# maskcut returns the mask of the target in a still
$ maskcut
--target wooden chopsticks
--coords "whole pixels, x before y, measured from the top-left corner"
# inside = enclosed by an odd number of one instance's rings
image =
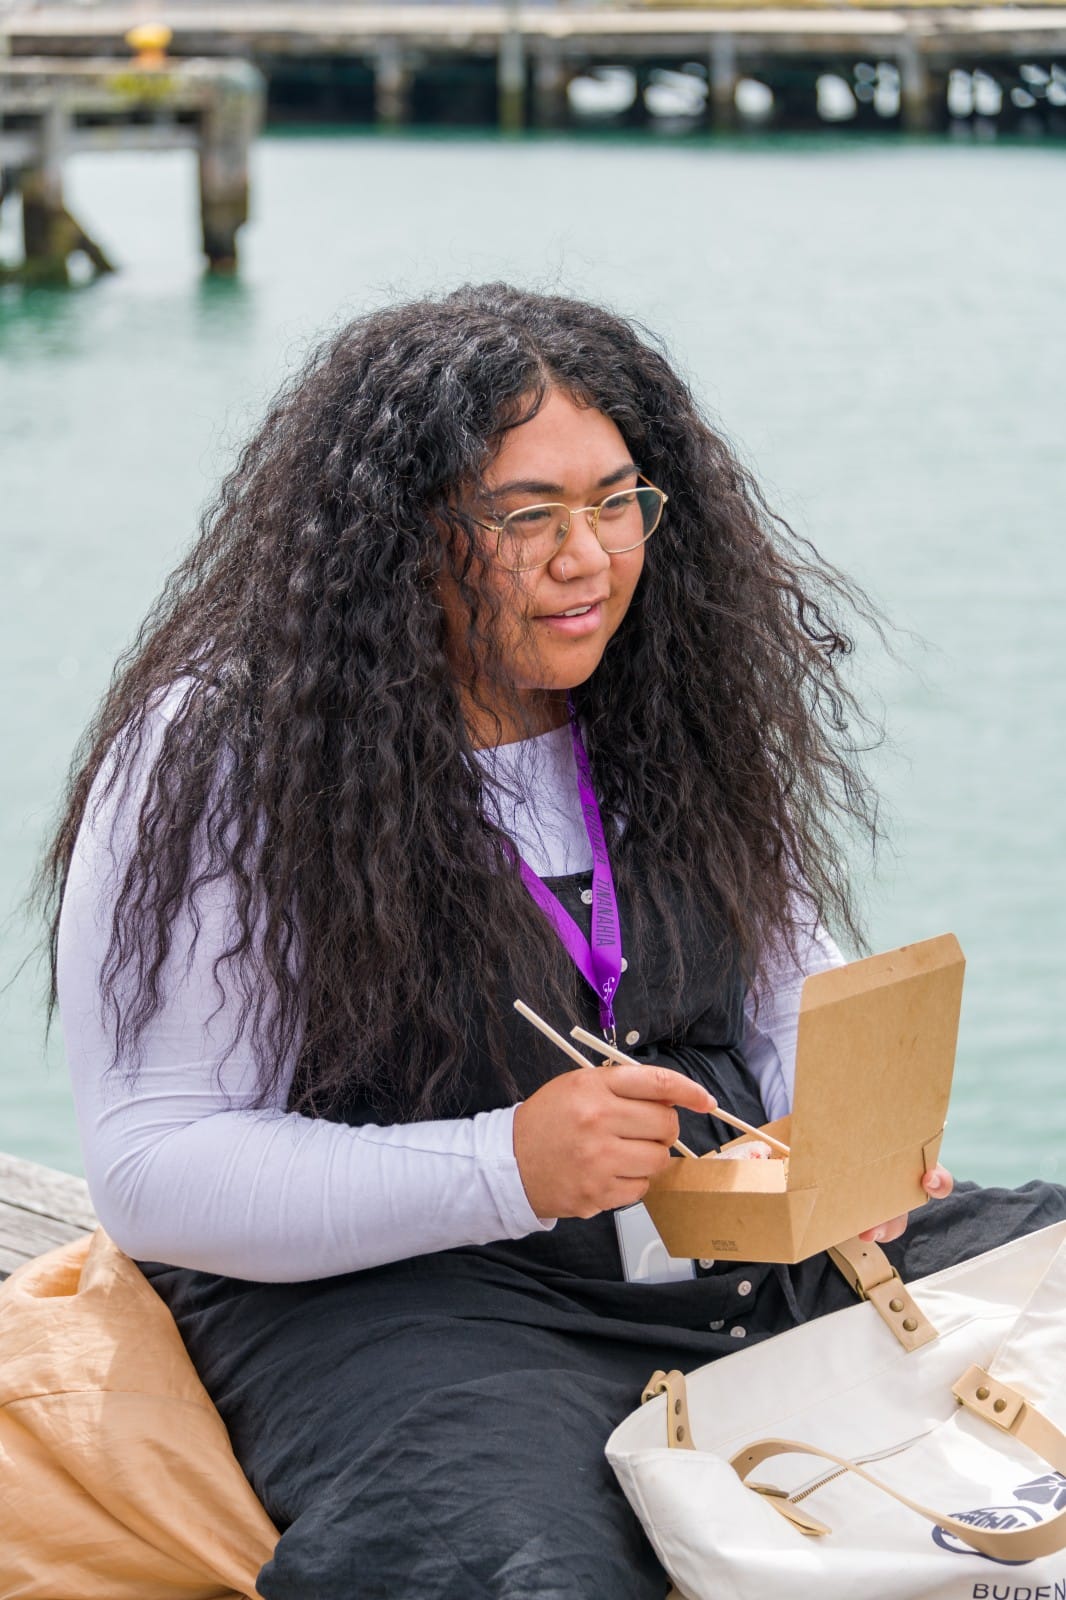
[[[578,1066],[595,1068],[596,1062],[588,1060],[574,1045],[522,1001],[515,999],[514,1008]],[[603,1039],[576,1025],[571,1030],[571,1036],[599,1055],[620,1064],[640,1067],[648,1064],[639,1062]],[[767,1132],[727,1112],[717,1105],[714,1116],[725,1124],[762,1141],[783,1156],[790,1156],[790,1146]],[[671,1146],[689,1159],[698,1159],[693,1151],[679,1139]]]
[[[738,1130],[755,1136],[782,1155],[790,1155],[790,1146],[761,1129],[724,1111],[719,1106],[713,1114],[717,1119]],[[637,1061],[604,1040],[579,1027],[572,1027],[571,1036],[618,1063],[637,1066],[646,1065]]]
[[[578,1065],[585,1067],[595,1068],[597,1063],[586,1058],[563,1036],[556,1031],[542,1018],[523,1002],[516,999],[513,1007],[528,1021]],[[582,1042],[591,1042],[592,1047],[598,1050],[603,1046],[602,1054],[607,1055],[611,1053],[605,1042],[592,1035],[585,1035]],[[693,1151],[678,1138],[671,1146],[682,1155],[691,1159],[698,1159]]]
[[[561,1035],[527,1005],[523,1001],[515,999],[513,1008],[518,1012],[579,1066],[592,1067],[597,1064],[590,1061],[573,1046],[568,1039]]]

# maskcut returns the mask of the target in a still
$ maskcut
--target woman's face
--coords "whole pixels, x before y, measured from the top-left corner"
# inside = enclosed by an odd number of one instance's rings
[[[611,555],[602,548],[586,515],[572,515],[568,537],[546,565],[516,575],[491,560],[487,576],[500,607],[497,641],[502,661],[533,730],[555,725],[564,718],[565,692],[593,674],[630,604],[644,564],[644,546]],[[561,502],[572,509],[595,505],[615,491],[636,486],[638,469],[616,425],[600,411],[579,404],[562,391],[552,389],[535,417],[508,431],[485,477],[488,504],[465,508],[480,519],[497,524],[508,512],[543,502]],[[451,581],[440,586],[450,654],[460,684],[470,671],[465,658],[466,613]],[[516,728],[503,707],[498,708],[505,739],[531,730]],[[495,556],[496,541],[493,532],[485,531],[485,553]],[[467,709],[473,737],[478,743],[478,717]]]

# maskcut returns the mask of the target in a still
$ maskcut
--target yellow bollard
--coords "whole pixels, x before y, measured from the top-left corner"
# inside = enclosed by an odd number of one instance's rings
[[[126,44],[134,51],[134,64],[139,68],[147,70],[158,70],[167,64],[166,51],[173,37],[172,29],[160,22],[143,22],[129,29],[124,36]]]

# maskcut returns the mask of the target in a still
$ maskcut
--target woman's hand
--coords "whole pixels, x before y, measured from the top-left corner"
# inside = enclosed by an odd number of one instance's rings
[[[708,1115],[716,1109],[716,1099],[691,1079],[666,1067],[616,1065],[572,1070],[552,1079],[516,1108],[513,1129],[514,1151],[527,1197],[538,1218],[590,1217],[604,1210],[635,1203],[643,1198],[652,1176],[662,1170],[670,1159],[670,1146],[680,1133],[675,1105]]]
[[[903,1235],[908,1223],[908,1215],[904,1214],[859,1234],[859,1238],[866,1241],[880,1243],[889,1242]],[[923,1175],[922,1184],[928,1194],[933,1198],[944,1199],[953,1191],[953,1176],[943,1167],[937,1164]]]

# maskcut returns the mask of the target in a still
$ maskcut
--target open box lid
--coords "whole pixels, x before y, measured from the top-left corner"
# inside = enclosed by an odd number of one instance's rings
[[[872,1151],[882,1157],[931,1142],[940,1134],[946,1119],[956,1048],[965,960],[955,935],[946,934],[807,977],[803,986],[798,1027],[794,1102],[791,1121],[788,1189],[793,1190],[824,1185],[830,1173],[863,1166]]]

